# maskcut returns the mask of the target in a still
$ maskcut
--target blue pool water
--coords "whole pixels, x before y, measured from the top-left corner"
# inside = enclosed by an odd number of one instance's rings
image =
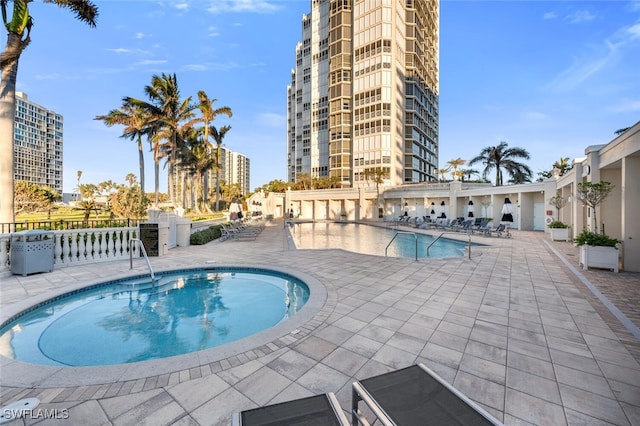
[[[411,232],[410,228],[402,229],[385,228],[363,224],[331,222],[321,223],[295,223],[290,226],[290,233],[297,249],[342,249],[358,253],[385,256],[385,249],[396,233],[400,231]],[[418,241],[418,258],[437,258],[460,257],[464,256],[467,243],[445,238],[439,240],[429,249],[429,253],[427,257],[427,248],[434,240],[434,236],[423,234],[416,234]],[[416,240],[413,234],[400,233],[389,247],[386,254],[391,257],[402,257],[415,258]]]
[[[240,339],[273,326],[298,312],[309,298],[309,289],[306,284],[288,275],[265,270],[235,268],[231,269],[218,268],[180,271],[157,275],[157,281],[152,284],[148,277],[106,283],[50,301],[20,316],[0,329],[0,355],[26,362],[48,365],[89,366],[130,363],[179,355],[214,347]]]

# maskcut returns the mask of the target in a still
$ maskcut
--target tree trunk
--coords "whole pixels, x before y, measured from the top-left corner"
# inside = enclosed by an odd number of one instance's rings
[[[143,201],[146,197],[145,196],[145,180],[144,159],[143,148],[142,144],[142,140],[140,136],[138,136],[138,148],[139,158],[140,178],[141,194]]]
[[[159,178],[160,168],[159,159],[155,157],[154,162],[154,180],[155,178],[154,186],[155,196],[154,203],[154,207],[158,208],[159,200]]]
[[[0,223],[15,223],[14,198],[14,131],[15,109],[15,92],[19,58],[19,54],[22,49],[22,41],[18,35],[9,32],[5,52],[17,52],[15,57],[3,62],[0,77],[0,150],[1,154],[0,159]]]

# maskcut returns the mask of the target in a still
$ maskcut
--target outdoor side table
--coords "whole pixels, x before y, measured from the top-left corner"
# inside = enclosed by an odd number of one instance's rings
[[[12,274],[20,274],[24,276],[28,274],[40,272],[52,272],[54,265],[54,233],[48,231],[30,230],[15,233],[11,235],[10,254],[10,265]]]
[[[473,426],[478,425],[503,425],[499,421],[459,391],[439,377],[438,375],[423,364],[419,364],[354,382],[352,397],[352,425],[367,424],[358,407],[360,401],[364,402],[377,418],[382,425],[389,426],[396,425],[400,426],[457,425]]]

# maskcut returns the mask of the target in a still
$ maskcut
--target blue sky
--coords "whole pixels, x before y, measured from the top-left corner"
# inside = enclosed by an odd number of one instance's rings
[[[64,191],[71,192],[76,185],[76,171],[83,170],[82,183],[97,183],[109,179],[123,184],[127,173],[138,173],[136,143],[120,138],[122,127],[108,128],[92,118],[120,106],[123,96],[144,98],[143,88],[155,73],[176,73],[182,96],[195,96],[199,89],[218,100],[216,106],[230,106],[235,116],[216,119],[216,125],[232,125],[224,145],[251,158],[251,189],[286,176],[286,88],[295,59],[295,45],[301,38],[301,16],[311,10],[310,0],[198,0],[154,1],[148,0],[96,1],[100,11],[96,29],[75,20],[70,12],[39,1],[30,5],[34,23],[32,42],[21,57],[17,89],[27,93],[30,100],[64,115]],[[616,130],[640,121],[640,1],[442,1],[440,24],[440,166],[457,157],[469,160],[483,148],[503,142],[527,149],[531,155],[530,166],[535,173],[548,168],[561,157],[583,157],[585,146],[608,143]],[[146,152],[147,190],[153,190],[152,155]],[[166,176],[163,171],[161,190],[166,191]]]

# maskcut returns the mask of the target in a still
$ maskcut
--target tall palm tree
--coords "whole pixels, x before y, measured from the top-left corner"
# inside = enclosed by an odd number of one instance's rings
[[[224,114],[232,118],[232,111],[227,105],[219,108],[214,108],[214,104],[218,99],[210,99],[206,93],[202,90],[197,93],[199,102],[196,106],[202,116],[195,121],[203,123],[203,139],[207,147],[211,149],[213,145],[209,142],[210,132],[210,127],[217,115]],[[209,171],[207,170],[203,176],[204,182],[203,192],[204,196],[203,202],[207,210],[210,210],[208,200],[208,194],[209,190],[208,186],[209,180]],[[220,177],[218,175],[216,181]]]
[[[532,170],[526,165],[513,159],[516,158],[530,159],[530,155],[526,149],[515,147],[509,148],[507,142],[502,142],[498,145],[483,148],[479,155],[469,161],[467,165],[471,166],[477,163],[481,163],[485,165],[482,175],[485,179],[491,170],[495,169],[496,173],[495,178],[495,186],[503,186],[503,174],[502,170],[504,169],[513,181],[522,182],[526,181],[532,177]]]
[[[224,138],[227,132],[231,130],[231,126],[226,125],[218,129],[213,125],[209,125],[209,132],[216,143],[216,166],[216,185],[215,208],[217,212],[219,210],[220,188],[220,181],[221,159],[221,150]]]
[[[194,182],[192,186],[195,190],[195,206],[198,213],[202,212],[198,201],[198,197],[204,205],[206,202],[205,188],[203,180],[205,173],[213,168],[215,164],[215,157],[209,146],[203,140],[199,138],[199,135],[204,129],[193,129],[189,134],[186,140],[186,144],[181,151],[180,160],[179,164],[181,169],[184,168],[192,175]]]
[[[23,51],[32,42],[30,37],[33,22],[27,4],[33,0],[0,0],[0,5],[4,27],[8,31],[5,50],[0,53],[0,151],[2,155],[0,159],[0,223],[11,223],[15,222],[14,199],[14,135],[15,105],[15,93],[19,59]],[[44,0],[45,3],[53,3],[62,8],[70,9],[78,20],[85,22],[91,27],[95,27],[98,9],[90,0]],[[8,18],[8,5],[13,2],[12,16]]]
[[[176,206],[174,189],[175,181],[175,167],[179,150],[183,142],[184,133],[192,126],[191,120],[194,116],[193,110],[197,107],[191,104],[191,97],[181,100],[176,74],[170,75],[163,73],[159,75],[153,75],[150,85],[145,86],[144,90],[150,102],[128,97],[123,100],[132,105],[140,106],[148,112],[152,119],[156,121],[158,126],[157,137],[165,142],[164,152],[167,157],[169,184],[169,195],[172,205]]]
[[[105,124],[110,127],[117,124],[126,126],[121,137],[136,141],[138,149],[141,193],[143,200],[145,199],[145,181],[144,158],[142,142],[142,136],[149,136],[153,134],[154,130],[153,122],[147,110],[137,105],[133,105],[123,100],[123,105],[118,109],[111,110],[107,115],[99,115],[93,119],[104,121]]]

